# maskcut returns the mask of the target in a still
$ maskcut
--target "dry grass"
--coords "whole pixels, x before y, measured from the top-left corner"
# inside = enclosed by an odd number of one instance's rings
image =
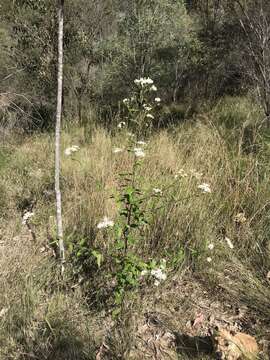
[[[239,144],[228,142],[224,132],[207,120],[192,126],[185,125],[171,132],[164,131],[152,136],[147,147],[147,155],[140,170],[143,177],[143,188],[150,189],[154,187],[162,188],[175,183],[162,197],[163,208],[151,215],[151,224],[142,239],[138,253],[147,258],[166,258],[169,264],[170,274],[168,282],[161,292],[150,289],[145,299],[139,302],[132,300],[126,305],[130,312],[142,317],[142,311],[153,310],[161,297],[162,309],[176,307],[177,297],[173,299],[174,290],[181,292],[180,286],[173,290],[174,279],[187,272],[189,281],[200,282],[210,295],[219,289],[219,296],[235,306],[247,305],[257,322],[251,331],[259,334],[260,339],[267,338],[267,326],[270,316],[269,308],[270,294],[267,273],[270,269],[269,240],[270,225],[269,212],[269,183],[270,167],[265,160],[265,154],[239,151]],[[89,304],[106,283],[102,269],[92,273],[89,279],[80,288],[68,271],[67,280],[58,278],[57,262],[48,246],[48,236],[54,236],[53,152],[53,139],[47,134],[26,139],[15,146],[7,145],[1,150],[0,165],[0,190],[3,201],[0,210],[1,221],[0,246],[0,284],[2,290],[0,296],[0,359],[94,359],[104,334],[111,325],[110,311],[107,307],[89,308]],[[89,248],[98,248],[106,254],[112,244],[112,240],[97,232],[96,224],[105,214],[114,218],[118,212],[110,196],[119,183],[118,173],[125,171],[132,166],[132,158],[128,153],[112,154],[112,146],[126,146],[125,136],[117,133],[113,138],[103,129],[95,130],[91,143],[85,142],[85,135],[81,129],[72,129],[63,134],[63,148],[76,144],[82,149],[72,157],[63,157],[62,167],[63,213],[67,240],[78,241],[86,238]],[[28,231],[21,223],[21,214],[28,206],[33,206],[35,213],[32,221],[38,242],[33,241]],[[123,359],[128,355],[116,356],[121,346],[127,349],[130,338],[122,335],[122,340],[115,340],[114,358]],[[212,194],[200,194],[197,185],[203,182],[210,183]],[[173,331],[185,331],[180,309],[179,323],[173,323]],[[174,175],[182,168],[189,176],[175,180]],[[243,212],[246,219],[243,223],[237,223],[234,217]],[[195,170],[203,174],[200,181],[190,174]],[[225,240],[225,235],[231,239],[235,249],[230,249]],[[186,313],[188,308],[195,305],[181,300]],[[207,248],[210,243],[215,245],[213,251]],[[211,257],[211,264],[206,261],[207,257]],[[199,293],[203,303],[203,291]]]

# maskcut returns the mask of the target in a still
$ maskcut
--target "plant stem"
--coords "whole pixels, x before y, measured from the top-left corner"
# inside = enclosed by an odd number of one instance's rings
[[[63,18],[64,0],[59,0],[58,5],[58,58],[57,95],[56,125],[55,132],[55,183],[56,205],[56,212],[57,234],[57,238],[59,243],[59,247],[61,263],[61,269],[62,275],[64,271],[65,255],[65,250],[63,236],[62,211],[61,193],[60,186],[60,151],[61,129],[62,104],[63,88]]]

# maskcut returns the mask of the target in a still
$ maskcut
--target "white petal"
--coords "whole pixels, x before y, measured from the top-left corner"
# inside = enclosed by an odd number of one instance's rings
[[[231,240],[227,237],[225,237],[225,241],[226,241],[230,249],[233,249],[234,247],[234,246]]]
[[[124,149],[120,148],[114,148],[113,151],[113,153],[120,153],[124,151]]]

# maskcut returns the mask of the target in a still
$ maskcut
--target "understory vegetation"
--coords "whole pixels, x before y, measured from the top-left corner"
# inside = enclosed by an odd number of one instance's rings
[[[221,329],[249,334],[257,341],[259,352],[252,358],[243,354],[244,359],[270,359],[270,128],[269,124],[270,104],[270,8],[268,2],[233,0],[182,0],[99,1],[80,0],[64,2],[64,74],[60,181],[66,262],[61,264],[57,234],[55,199],[55,121],[57,78],[57,29],[56,2],[52,0],[3,0],[0,5],[0,352],[0,360],[56,360],[217,359],[216,332]],[[223,359],[237,359],[222,353]]]
[[[245,319],[252,332],[261,340],[267,335],[269,320],[269,205],[269,143],[260,136],[254,144],[251,130],[245,136],[245,122],[249,115],[247,109],[236,138],[232,138],[227,126],[230,117],[241,119],[245,112],[239,104],[247,100],[239,98],[234,106],[230,100],[218,105],[219,119],[215,116],[216,110],[190,123],[159,132],[146,139],[137,177],[142,191],[153,194],[143,206],[147,221],[137,235],[139,239],[130,245],[133,255],[144,264],[152,262],[152,268],[159,268],[162,262],[166,263],[164,270],[166,277],[157,282],[154,275],[125,278],[125,296],[121,303],[121,315],[115,316],[115,293],[117,286],[117,275],[113,254],[119,250],[110,226],[98,226],[105,215],[116,222],[119,211],[115,198],[115,190],[121,186],[121,174],[131,172],[134,165],[134,153],[117,150],[130,147],[130,136],[127,129],[119,128],[112,134],[101,128],[95,128],[87,137],[82,128],[67,127],[63,134],[62,142],[64,150],[76,145],[80,148],[70,155],[63,155],[61,184],[62,182],[65,237],[68,250],[68,257],[64,279],[60,277],[59,262],[55,256],[54,196],[52,174],[54,165],[52,136],[44,134],[27,137],[22,141],[15,139],[1,148],[1,214],[2,218],[1,235],[1,355],[3,359],[94,359],[104,339],[109,337],[107,358],[129,358],[133,344],[130,332],[135,333],[133,319],[145,312],[157,311],[161,305],[167,315],[176,308],[181,308],[177,294],[184,290],[180,285],[175,286],[175,298],[170,298],[171,288],[178,278],[202,284],[208,294],[237,308],[248,307],[248,317],[257,317],[253,326]],[[132,269],[120,274],[127,277],[145,268],[133,260],[129,261]],[[22,220],[23,214],[27,209],[34,214],[29,220],[34,237]],[[185,324],[181,320],[173,326],[175,331],[183,332]],[[209,186],[209,192],[200,188],[201,183]]]

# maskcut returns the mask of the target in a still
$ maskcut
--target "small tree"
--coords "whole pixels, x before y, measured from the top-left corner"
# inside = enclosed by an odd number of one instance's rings
[[[65,259],[65,252],[63,236],[62,213],[61,193],[60,186],[60,151],[61,129],[62,102],[63,76],[63,20],[64,0],[58,0],[58,59],[57,94],[56,126],[55,131],[55,182],[56,204],[56,210],[57,232],[57,238],[59,242],[59,247],[62,269],[63,274]]]

